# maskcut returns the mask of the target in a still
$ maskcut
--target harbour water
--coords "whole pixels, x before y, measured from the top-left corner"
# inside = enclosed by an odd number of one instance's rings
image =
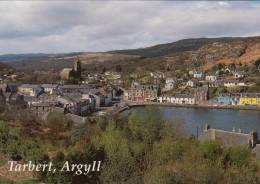
[[[252,130],[255,130],[260,133],[260,111],[250,110],[238,110],[228,109],[196,108],[174,107],[159,106],[159,109],[162,110],[163,114],[166,119],[174,122],[175,119],[183,119],[183,128],[187,134],[192,134],[196,135],[197,129],[196,131],[198,125],[198,132],[199,134],[204,130],[205,124],[210,124],[211,128],[224,130],[231,131],[234,126],[237,131],[239,127],[242,131],[242,133],[248,133]],[[138,106],[136,107],[132,107],[128,110],[121,112],[124,114],[128,114],[135,110],[140,116],[144,112],[145,106]]]

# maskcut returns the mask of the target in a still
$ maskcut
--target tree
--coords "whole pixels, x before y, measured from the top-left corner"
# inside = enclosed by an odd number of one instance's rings
[[[0,151],[5,152],[8,139],[9,135],[9,128],[7,124],[2,121],[0,121]]]

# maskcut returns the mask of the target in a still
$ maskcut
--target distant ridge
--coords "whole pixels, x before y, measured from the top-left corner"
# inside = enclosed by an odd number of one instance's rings
[[[258,39],[260,39],[259,35],[256,37],[231,37],[211,38],[201,38],[189,39],[185,39],[170,43],[162,44],[157,45],[145,48],[134,49],[122,50],[116,50],[108,51],[107,53],[117,54],[136,55],[142,56],[145,57],[153,57],[164,56],[168,54],[187,51],[196,50],[203,46],[214,43],[215,42],[225,43],[229,43],[235,41],[239,41],[239,40],[243,41],[248,40],[248,41]]]

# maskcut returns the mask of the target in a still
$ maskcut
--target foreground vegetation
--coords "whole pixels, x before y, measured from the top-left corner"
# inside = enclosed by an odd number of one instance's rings
[[[67,161],[74,163],[90,164],[94,161],[102,161],[102,167],[100,172],[89,172],[88,175],[76,175],[75,172],[47,172],[35,173],[35,177],[40,181],[52,184],[59,183],[73,183],[77,184],[92,183],[145,183],[149,184],[184,183],[231,183],[256,184],[260,182],[260,162],[251,156],[251,150],[243,146],[237,145],[230,147],[226,147],[217,141],[198,142],[194,136],[187,137],[183,132],[180,119],[173,122],[168,122],[164,119],[161,111],[157,107],[153,106],[147,108],[145,113],[141,116],[134,112],[129,116],[125,116],[117,114],[111,114],[93,119],[88,119],[85,124],[78,126],[71,125],[70,120],[60,113],[56,112],[52,114],[46,123],[42,124],[29,117],[25,118],[18,128],[11,127],[9,123],[1,121],[0,126],[0,150],[13,160],[19,160],[22,162],[32,161],[34,163],[47,163],[52,161],[55,167],[59,168]],[[13,183],[10,181],[1,179],[2,183]],[[23,183],[38,183],[35,181],[29,181]]]

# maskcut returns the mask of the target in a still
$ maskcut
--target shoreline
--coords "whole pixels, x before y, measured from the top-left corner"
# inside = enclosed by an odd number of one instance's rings
[[[213,106],[197,105],[183,105],[177,104],[161,103],[150,103],[152,102],[146,103],[136,103],[136,102],[131,104],[131,101],[128,105],[129,108],[133,107],[142,106],[153,105],[169,107],[176,107],[193,108],[202,108],[219,109],[223,109],[240,110],[249,110],[260,111],[260,107],[246,106]],[[128,108],[124,108],[119,112],[122,112]]]

